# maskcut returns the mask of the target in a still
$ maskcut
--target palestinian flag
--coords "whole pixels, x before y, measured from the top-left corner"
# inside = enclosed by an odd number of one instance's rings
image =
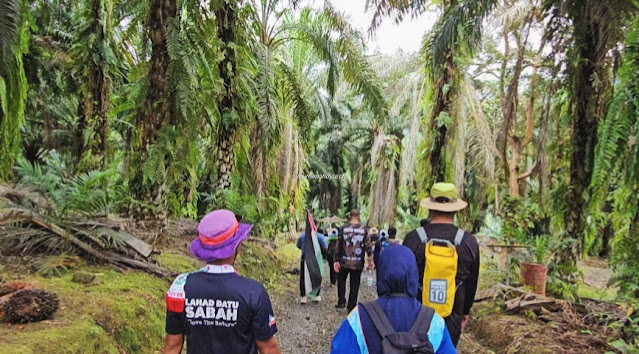
[[[307,209],[307,215],[305,237],[305,249],[304,270],[303,277],[304,275],[305,294],[312,297],[317,296],[321,285],[324,271],[323,266],[323,261],[321,249],[317,236],[317,229],[311,214]]]

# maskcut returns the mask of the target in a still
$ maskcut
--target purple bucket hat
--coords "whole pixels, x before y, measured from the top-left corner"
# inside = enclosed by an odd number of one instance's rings
[[[248,235],[252,229],[253,225],[242,223],[238,221],[234,213],[228,210],[220,209],[211,212],[204,216],[200,222],[198,228],[199,236],[192,241],[190,247],[190,251],[194,256],[202,261],[209,262],[227,258],[234,254],[238,246]]]

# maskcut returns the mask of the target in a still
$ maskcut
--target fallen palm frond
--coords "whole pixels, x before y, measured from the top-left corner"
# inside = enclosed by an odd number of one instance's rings
[[[541,321],[559,323],[571,328],[602,327],[604,332],[609,331],[612,327],[621,328],[630,320],[621,305],[594,299],[582,298],[580,303],[543,296],[501,283],[499,283],[475,297],[475,302],[492,301],[500,303],[507,312],[517,314],[531,312]],[[618,324],[615,326],[609,326],[614,323]]]
[[[50,203],[39,194],[24,188],[0,185],[0,253],[22,255],[40,253],[75,253],[95,261],[114,265],[119,268],[136,268],[163,277],[172,276],[171,272],[155,264],[148,259],[152,251],[152,246],[123,230],[118,220],[86,220],[79,217],[60,213],[56,206]]]

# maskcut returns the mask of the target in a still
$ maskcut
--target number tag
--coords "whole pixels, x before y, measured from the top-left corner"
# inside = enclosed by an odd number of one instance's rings
[[[437,304],[445,304],[447,296],[447,288],[448,288],[446,279],[430,279],[429,302]]]

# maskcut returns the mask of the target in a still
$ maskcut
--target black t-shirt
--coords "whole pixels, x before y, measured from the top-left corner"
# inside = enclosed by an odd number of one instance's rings
[[[339,261],[340,266],[348,269],[359,270],[364,268],[365,258],[365,254],[372,255],[372,246],[371,239],[366,226],[361,224],[348,224],[339,229],[338,237],[335,249],[336,251],[336,261]]]
[[[458,255],[458,263],[456,279],[456,284],[463,283],[459,287],[456,293],[453,309],[453,314],[457,314],[461,321],[461,315],[466,315],[470,312],[476,292],[480,265],[479,246],[478,242],[472,234],[465,232],[464,237],[460,245],[456,247]],[[419,284],[421,290],[422,286],[425,266],[425,245],[421,240],[415,229],[408,233],[403,242],[403,245],[409,248],[415,254],[419,272]],[[435,238],[444,239],[453,243],[458,229],[455,225],[431,223],[424,228],[429,238]]]
[[[167,311],[166,330],[167,334],[182,334],[186,336],[188,354],[212,353],[257,353],[256,341],[266,341],[275,335],[277,329],[270,299],[264,287],[258,282],[235,273],[232,267],[226,265],[223,273],[221,267],[209,265],[202,270],[178,277],[167,294]]]

